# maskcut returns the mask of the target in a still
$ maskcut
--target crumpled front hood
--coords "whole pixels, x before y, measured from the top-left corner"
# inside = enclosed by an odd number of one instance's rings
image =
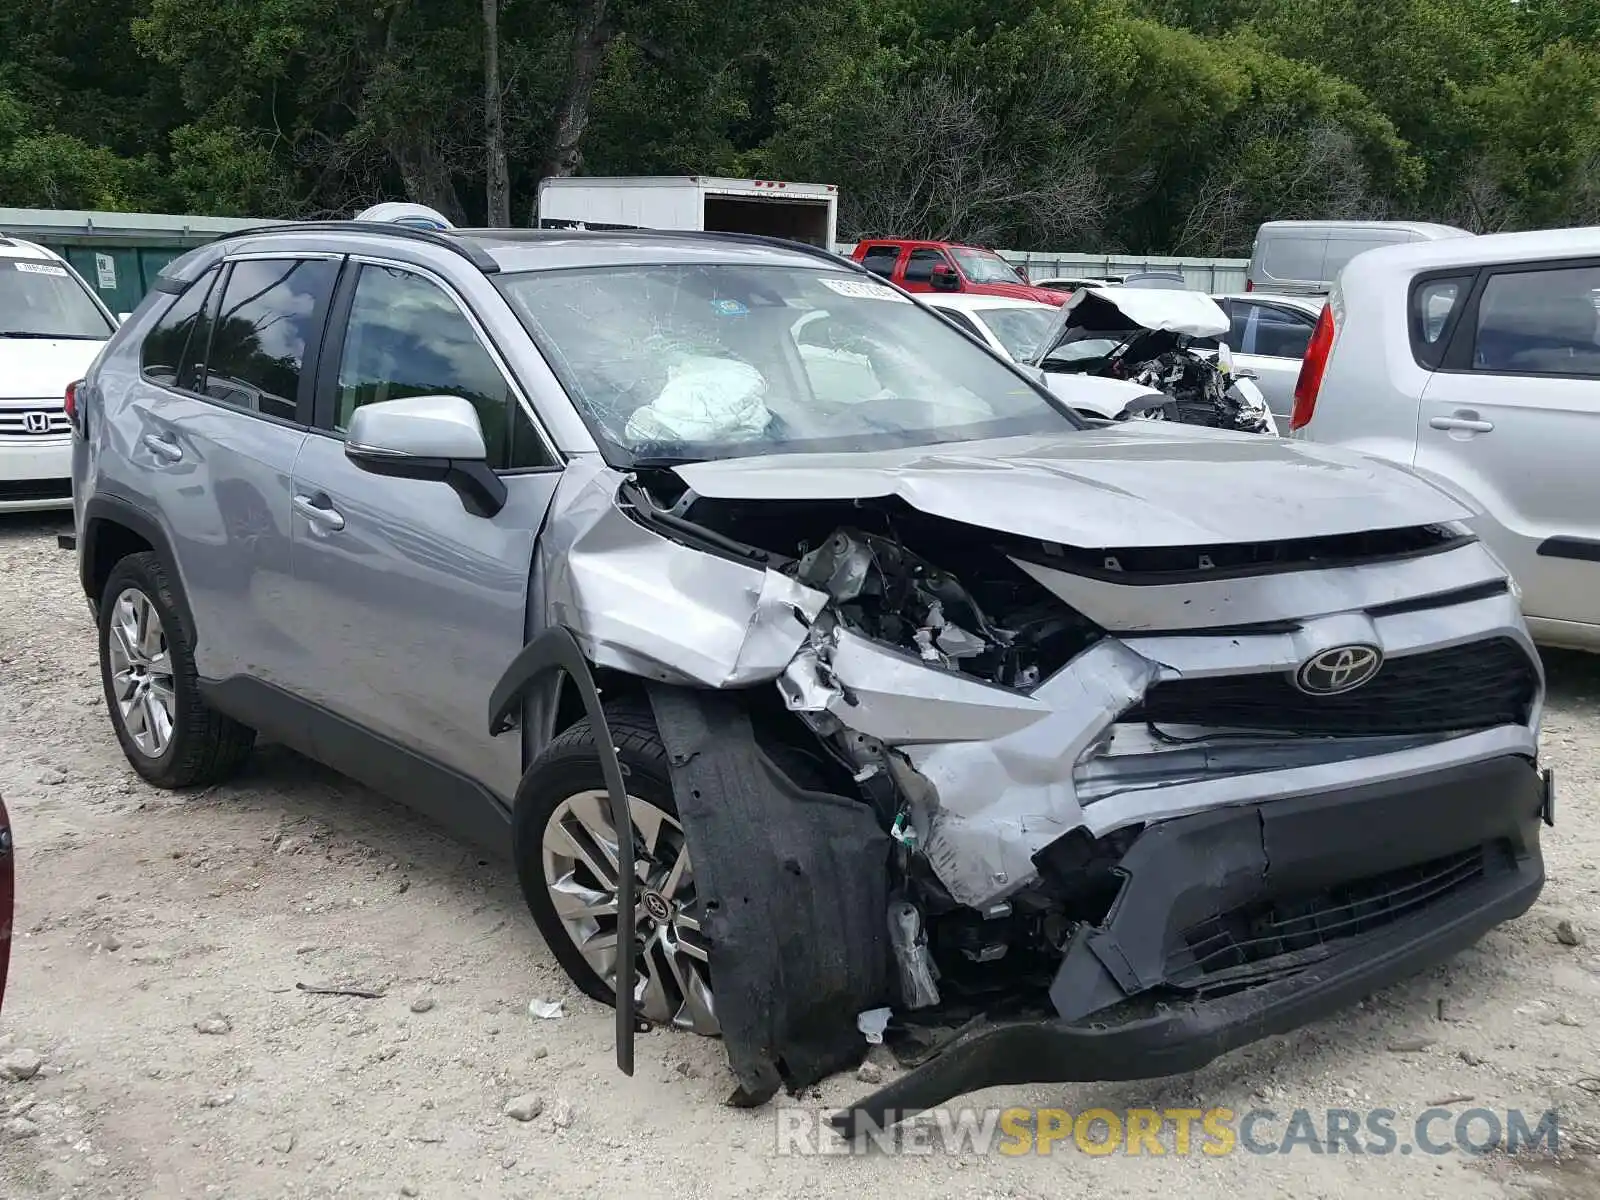
[[[82,377],[105,343],[97,340],[63,339],[42,340],[15,338],[0,338],[0,399],[39,399],[62,400],[68,384]]]
[[[1088,549],[1210,545],[1295,539],[1465,520],[1474,512],[1411,472],[1357,454],[1285,439],[1142,421],[1060,435],[1025,437],[861,453],[775,455],[710,461],[675,468],[697,494],[713,499],[830,500],[896,496],[925,513],[1026,537]]]

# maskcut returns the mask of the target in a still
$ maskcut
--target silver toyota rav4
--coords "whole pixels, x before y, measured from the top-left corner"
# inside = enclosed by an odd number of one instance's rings
[[[1168,423],[1083,421],[1039,385],[902,292],[822,250],[727,234],[451,232],[334,222],[239,233],[178,258],[76,390],[74,474],[77,561],[93,609],[113,729],[135,769],[158,787],[217,783],[238,769],[258,734],[302,750],[511,858],[538,927],[578,988],[618,1007],[618,1064],[631,1071],[633,1033],[650,1022],[723,1037],[741,1103],[755,1104],[857,1062],[878,1022],[912,1067],[835,1118],[858,1133],[988,1084],[1165,1076],[1317,1017],[1456,951],[1531,906],[1543,883],[1539,825],[1553,818],[1553,789],[1536,756],[1544,677],[1502,565],[1459,523],[1470,512],[1416,476],[1343,451]]]

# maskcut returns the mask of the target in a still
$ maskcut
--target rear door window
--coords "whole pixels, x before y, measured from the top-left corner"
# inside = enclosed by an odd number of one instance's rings
[[[233,263],[215,320],[202,391],[211,399],[282,420],[297,421],[303,395],[308,402],[310,380],[305,371],[308,349],[316,345],[339,266],[337,259],[245,259]]]
[[[900,247],[896,245],[879,245],[868,246],[861,261],[863,266],[869,271],[885,278],[892,277],[900,252]]]
[[[1555,269],[1499,271],[1488,278],[1478,304],[1472,363],[1474,370],[1501,374],[1600,377],[1600,263]]]
[[[1327,234],[1296,233],[1288,236],[1269,236],[1263,263],[1265,274],[1272,279],[1294,282],[1317,282],[1326,280],[1331,277],[1324,274],[1324,262],[1328,249]]]

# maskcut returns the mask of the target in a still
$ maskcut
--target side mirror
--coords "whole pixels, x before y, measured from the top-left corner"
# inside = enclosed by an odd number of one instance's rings
[[[345,455],[355,466],[372,474],[388,477],[446,482],[459,496],[465,508],[477,516],[493,517],[506,505],[507,487],[487,464],[487,451],[476,411],[469,402],[456,396],[431,395],[385,401],[357,408],[346,434]]]
[[[953,267],[947,264],[938,264],[933,267],[930,276],[930,286],[936,291],[956,292],[960,290],[960,278]]]

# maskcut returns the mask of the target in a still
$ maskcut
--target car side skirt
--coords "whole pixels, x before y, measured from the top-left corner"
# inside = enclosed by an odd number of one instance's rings
[[[369,731],[339,715],[260,680],[237,675],[223,680],[200,680],[201,696],[215,709],[257,730],[265,739],[278,742],[401,803],[457,837],[508,861],[512,850],[510,804],[470,778],[389,739]]]

